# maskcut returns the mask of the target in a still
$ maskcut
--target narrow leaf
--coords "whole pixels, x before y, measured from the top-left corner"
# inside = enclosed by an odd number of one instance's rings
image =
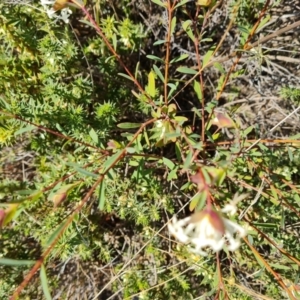
[[[267,16],[263,18],[260,22],[259,26],[257,27],[256,32],[257,32],[270,20],[271,16],[272,15],[267,15]]]
[[[148,146],[149,147],[150,147],[150,143],[148,135],[146,130],[144,130],[143,133],[143,135],[145,139],[146,143]]]
[[[138,128],[143,124],[139,123],[135,123],[125,122],[123,123],[117,124],[117,127],[124,129],[129,129]]]
[[[80,23],[81,22],[93,28],[95,28],[93,24],[88,21],[84,19],[80,19]]]
[[[5,212],[4,220],[2,222],[2,226],[4,226],[8,224],[11,221],[18,217],[20,210],[18,212],[17,208],[19,207],[19,204],[17,203],[10,203],[8,206],[8,207]]]
[[[178,178],[177,174],[178,168],[174,168],[172,171],[170,171],[167,177],[167,181],[169,182],[170,181]]]
[[[164,61],[160,58],[156,56],[152,55],[147,55],[146,57],[152,60],[158,61],[164,63]]]
[[[169,100],[177,89],[178,85],[178,82],[175,83],[177,84],[168,83],[168,86],[171,88],[168,94],[168,98]]]
[[[98,206],[99,210],[103,210],[104,209],[105,199],[105,190],[106,186],[104,178],[100,185],[99,194],[99,202]]]
[[[204,202],[202,207],[201,206],[200,204],[201,200],[205,199],[207,198],[201,196],[205,193],[201,192],[203,193],[198,192],[198,193],[194,195],[190,201],[189,208],[190,211],[193,211],[197,206],[199,210],[204,207]],[[205,201],[201,201],[203,202]]]
[[[148,87],[147,91],[151,97],[155,97],[156,93],[155,78],[155,72],[152,70],[151,70],[148,76],[148,84],[147,88]]]
[[[92,127],[91,130],[90,129],[89,134],[93,141],[97,144],[98,144],[98,140],[99,142],[98,137],[98,136],[94,129]]]
[[[166,43],[166,41],[164,40],[159,40],[155,42],[154,41],[153,46],[154,46]]]
[[[202,92],[200,84],[198,81],[194,80],[193,85],[194,91],[195,91],[197,96],[200,101],[202,100]]]
[[[166,8],[166,4],[165,4],[162,2],[158,0],[151,0],[152,2],[162,7]]]
[[[214,48],[213,46],[210,50],[209,49],[205,55],[204,54],[203,61],[203,66],[206,66],[208,63],[211,57],[214,52]]]
[[[37,128],[35,127],[37,126],[29,125],[25,127],[18,130],[14,133],[14,136],[17,136],[27,132],[29,132]]]
[[[62,222],[51,235],[46,244],[45,247],[48,247],[55,241],[53,240],[57,239],[60,234],[61,234],[66,222],[68,221],[66,220]]]
[[[171,35],[173,35],[175,30],[176,24],[176,20],[177,20],[175,16],[172,18],[171,25]]]
[[[31,260],[22,260],[10,259],[2,257],[0,259],[0,263],[1,265],[12,266],[18,266],[31,265],[35,264],[35,261]]]
[[[186,32],[193,42],[195,41],[195,37],[192,31],[191,27],[192,21],[190,20],[186,20],[188,21],[183,22],[182,25],[183,28],[185,32]]]
[[[163,163],[171,170],[173,170],[175,166],[175,164],[169,159],[165,157],[163,157]]]
[[[122,73],[119,73],[117,74],[125,78],[131,80],[129,81],[134,81],[133,78],[132,78],[126,74]]]
[[[99,176],[99,175],[92,172],[88,171],[85,169],[77,167],[75,167],[75,170],[83,175],[94,178],[98,178]]]
[[[106,160],[103,165],[103,172],[105,173],[112,165],[120,155],[121,150],[117,152]]]
[[[175,9],[187,3],[188,2],[190,2],[190,0],[182,0],[181,2],[180,0],[180,4],[179,2],[175,7]]]
[[[180,55],[181,56],[175,58],[170,61],[170,64],[172,64],[172,63],[180,61],[185,59],[189,57],[189,55],[187,54],[184,54]]]
[[[198,73],[196,70],[186,67],[180,67],[175,70],[181,73],[187,74],[191,74],[194,75]]]
[[[192,153],[190,150],[186,158],[183,166],[183,170],[187,170],[189,167],[191,163],[192,157]]]
[[[153,65],[153,68],[155,72],[163,83],[165,82],[164,77],[161,72],[159,68],[155,65]]]
[[[40,271],[40,275],[41,283],[44,295],[47,300],[52,300],[52,299],[49,288],[48,281],[45,268],[43,264],[42,263]]]
[[[293,155],[293,153],[290,147],[287,147],[288,153],[289,158],[291,162],[294,160]]]

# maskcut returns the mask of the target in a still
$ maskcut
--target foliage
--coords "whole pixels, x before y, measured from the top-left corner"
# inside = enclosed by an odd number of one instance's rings
[[[75,2],[69,25],[55,18],[59,11],[50,19],[39,1],[0,3],[0,148],[1,153],[0,198],[0,298],[17,297],[25,287],[20,297],[75,299],[77,292],[91,299],[100,295],[106,299],[130,299],[137,295],[141,299],[252,299],[265,295],[266,299],[296,299],[299,293],[298,226],[300,197],[299,158],[299,122],[296,106],[299,101],[299,88],[292,83],[274,90],[262,82],[265,91],[277,93],[277,102],[265,101],[261,86],[257,89],[251,77],[260,78],[281,70],[271,58],[277,55],[278,47],[263,48],[258,41],[259,31],[269,24],[271,11],[283,3],[278,1],[271,6],[269,1],[230,1],[221,5],[221,1],[135,1],[98,1]],[[183,217],[211,205],[218,211],[238,198],[238,216],[229,216],[231,221],[239,223],[249,231],[238,251],[229,251],[227,247],[216,253],[209,250],[206,257],[191,253],[189,246],[178,242],[167,233],[166,226],[174,214]],[[242,94],[245,88],[260,92],[257,100],[251,107],[252,96]],[[256,127],[257,118],[263,112],[259,101],[264,101],[267,113],[263,123]],[[282,131],[282,115],[289,116]],[[251,84],[243,83],[249,76]],[[300,55],[292,53],[294,60]],[[284,102],[282,110],[276,108]],[[40,278],[35,274],[40,269]]]

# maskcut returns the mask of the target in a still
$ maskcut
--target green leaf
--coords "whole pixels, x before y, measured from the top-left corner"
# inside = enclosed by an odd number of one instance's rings
[[[88,21],[84,19],[80,19],[80,23],[81,22],[95,29],[95,26],[93,24]]]
[[[63,229],[65,225],[68,220],[64,220],[66,221],[62,221],[62,222],[55,230],[51,235],[47,242],[46,241],[45,247],[48,248],[58,237],[62,232]]]
[[[181,125],[185,122],[188,121],[188,118],[187,118],[183,116],[175,116],[174,119],[177,123],[178,122],[179,125]]]
[[[249,33],[250,33],[248,28],[240,25],[237,25],[238,28],[241,32],[246,34],[249,35]]]
[[[29,198],[31,202],[33,202],[39,199],[43,194],[43,192],[41,191],[37,191],[35,192],[34,192],[27,197],[28,200]]]
[[[94,129],[92,127],[91,130],[90,129],[89,134],[93,141],[97,144],[98,144],[99,140],[98,141],[98,136]]]
[[[268,15],[266,16],[260,21],[259,25],[256,30],[257,33],[271,18],[271,15]]]
[[[159,69],[156,65],[153,65],[153,68],[155,72],[163,83],[165,82],[164,77]]]
[[[170,64],[172,64],[172,63],[180,61],[185,59],[189,57],[189,55],[187,54],[184,54],[180,55],[181,56],[175,58],[170,61]]]
[[[243,132],[243,137],[247,137],[247,136],[254,128],[254,126],[252,125],[250,126],[243,131],[242,134]]]
[[[66,165],[73,167],[76,171],[82,174],[90,177],[97,178],[99,177],[99,175],[92,172],[88,171],[87,170],[83,168],[79,165],[78,164],[69,162],[70,163],[66,163]]]
[[[188,20],[184,22],[183,21],[182,26],[183,28],[185,32],[186,32],[193,42],[195,42],[195,37],[192,31],[191,27],[192,21],[190,20]]]
[[[193,211],[198,204],[201,196],[201,193],[198,193],[194,195],[190,201],[189,208],[190,211]]]
[[[117,51],[117,38],[116,34],[113,34],[112,38],[113,46],[114,50]]]
[[[190,2],[190,0],[183,0],[179,2],[175,7],[175,9],[187,3],[188,2]]]
[[[117,74],[125,78],[131,80],[129,81],[133,81],[135,80],[126,74],[122,73],[119,73]]]
[[[198,71],[187,67],[180,67],[175,70],[181,73],[188,74],[196,75],[198,72]]]
[[[122,150],[121,150],[117,152],[106,160],[103,165],[103,173],[105,173],[112,165],[120,155],[120,154]]]
[[[195,91],[197,96],[200,101],[202,100],[202,93],[200,83],[198,81],[194,80],[193,85],[194,91]]]
[[[156,56],[152,55],[147,55],[146,57],[152,60],[158,61],[164,63],[164,61],[160,58]]]
[[[147,91],[151,97],[155,97],[156,93],[155,78],[155,73],[152,69],[148,75],[148,82]]]
[[[291,135],[290,139],[296,139],[294,140],[300,139],[300,133],[297,134],[292,136]]]
[[[183,168],[184,170],[188,170],[189,167],[191,163],[193,153],[190,151],[189,151],[184,162]]]
[[[278,228],[278,225],[280,224],[270,223],[265,223],[253,222],[254,225],[258,227],[269,228]]]
[[[19,204],[20,203],[8,203],[10,204],[5,204],[9,206],[8,207],[6,210],[5,216],[3,221],[2,222],[2,226],[4,226],[8,224],[11,221],[17,218],[22,210],[18,210]]]
[[[167,175],[167,179],[168,183],[170,181],[178,178],[177,173],[178,169],[177,167],[175,168],[169,172],[168,177]]]
[[[145,130],[143,130],[143,135],[145,139],[147,146],[150,147],[150,143],[147,131]]]
[[[25,127],[18,130],[14,133],[14,136],[17,136],[27,132],[29,132],[37,128],[38,127],[31,125],[29,125]]]
[[[175,166],[175,164],[169,159],[165,157],[163,157],[163,163],[171,170],[173,170]]]
[[[192,211],[195,209],[198,211],[202,210],[206,202],[207,196],[208,196],[208,192],[206,191],[202,191],[204,192],[199,192],[193,196],[191,200],[190,201],[189,210]]]
[[[287,148],[289,159],[292,163],[294,159],[293,157],[293,153],[290,147],[287,147]]]
[[[105,194],[106,184],[104,179],[103,179],[100,185],[99,192],[99,199],[98,206],[99,210],[103,210],[104,209],[105,199]]]
[[[135,123],[126,122],[122,123],[117,124],[117,127],[124,129],[129,129],[138,128],[143,124],[139,123]]]
[[[214,67],[218,69],[221,73],[221,74],[225,74],[226,72],[222,65],[218,62],[215,62],[214,65]]]
[[[290,265],[286,266],[283,265],[278,263],[269,263],[269,265],[273,268],[280,270],[284,270],[289,271],[291,270],[291,266]]]
[[[172,18],[171,25],[171,35],[173,35],[175,30],[176,24],[176,22],[177,20],[175,16]]]
[[[153,46],[154,46],[166,43],[166,40],[159,40],[155,42],[154,41]]]
[[[137,79],[139,74],[140,74],[140,62],[138,61],[136,65],[135,72],[135,79]]]
[[[171,88],[168,94],[168,98],[169,100],[177,89],[179,83],[177,81],[176,84],[170,83],[168,83],[168,86]]]
[[[294,198],[295,200],[298,204],[299,206],[300,202],[300,198],[299,194],[295,193],[297,194],[294,194]]]
[[[152,2],[162,7],[166,8],[166,4],[165,4],[162,2],[158,0],[151,0]]]
[[[222,168],[211,167],[207,167],[206,169],[213,179],[214,184],[217,186],[221,186],[221,185],[226,177],[226,169]]]
[[[42,263],[40,270],[40,275],[41,283],[44,295],[47,300],[52,300],[52,299],[49,288],[48,281],[45,268],[43,264]]]
[[[207,51],[207,52],[203,57],[203,67],[204,67],[208,64],[211,57],[214,52],[215,46],[211,47],[213,48],[209,48],[211,49]]]
[[[127,147],[126,149],[127,153],[128,153],[132,154],[137,152],[137,150],[135,148],[131,147]]]
[[[32,260],[22,260],[10,259],[2,257],[0,259],[0,264],[3,265],[15,267],[18,266],[30,265],[34,265],[36,261]]]
[[[168,140],[173,140],[181,136],[182,135],[178,132],[179,133],[175,132],[169,132],[165,133],[165,138]]]
[[[277,189],[272,185],[270,185],[271,191],[274,198],[279,205],[278,193]]]
[[[75,170],[80,173],[86,176],[94,178],[98,178],[99,176],[99,175],[92,172],[88,171],[85,169],[79,167],[75,167]]]

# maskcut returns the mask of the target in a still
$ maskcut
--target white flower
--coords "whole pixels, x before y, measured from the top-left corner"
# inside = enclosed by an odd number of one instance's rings
[[[224,207],[221,211],[224,213],[228,213],[233,216],[237,211],[237,204],[241,201],[245,199],[248,195],[249,194],[240,194],[242,195],[235,194],[232,200],[227,204]]]
[[[192,252],[205,256],[208,254],[202,249],[209,247],[215,252],[220,251],[227,244],[230,251],[235,251],[240,245],[240,238],[246,236],[246,231],[239,225],[223,217],[215,211],[207,208],[201,212],[196,213],[190,217],[178,221],[174,216],[172,222],[168,224],[169,231],[173,235],[182,243],[189,243]],[[240,237],[235,237],[237,233]]]
[[[62,20],[66,23],[69,23],[69,17],[72,13],[71,9],[69,8],[65,8],[61,10],[61,16],[59,17],[58,18]]]
[[[49,5],[53,6],[55,2],[55,0],[40,0],[40,2],[43,6],[48,5]]]
[[[56,12],[55,11],[52,7],[51,9],[46,9],[46,12],[48,16],[50,19],[54,17]]]
[[[54,10],[53,6],[55,2],[55,0],[40,0],[41,5],[43,6],[49,18],[53,18],[57,20],[62,20],[66,23],[69,23],[69,18],[72,13],[71,9],[69,8],[64,8],[59,11]],[[50,6],[51,8],[48,7]]]

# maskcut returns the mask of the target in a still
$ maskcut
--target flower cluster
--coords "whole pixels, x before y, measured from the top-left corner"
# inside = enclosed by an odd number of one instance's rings
[[[235,251],[240,245],[240,239],[246,235],[246,231],[244,228],[228,219],[225,218],[219,213],[210,208],[203,209],[204,210],[182,220],[177,220],[175,216],[170,224],[168,224],[170,233],[176,237],[181,243],[189,243],[191,247],[191,251],[201,255],[206,256],[207,254],[203,249],[209,246],[213,251],[218,252],[226,245],[230,251]]]
[[[70,22],[69,21],[69,18],[72,13],[73,12],[69,9],[71,8],[64,8],[60,10],[60,14],[58,14],[58,10],[57,12],[53,7],[56,1],[57,0],[40,0],[40,1],[48,16],[48,17],[52,19],[53,18],[57,20],[62,20],[66,23]]]

